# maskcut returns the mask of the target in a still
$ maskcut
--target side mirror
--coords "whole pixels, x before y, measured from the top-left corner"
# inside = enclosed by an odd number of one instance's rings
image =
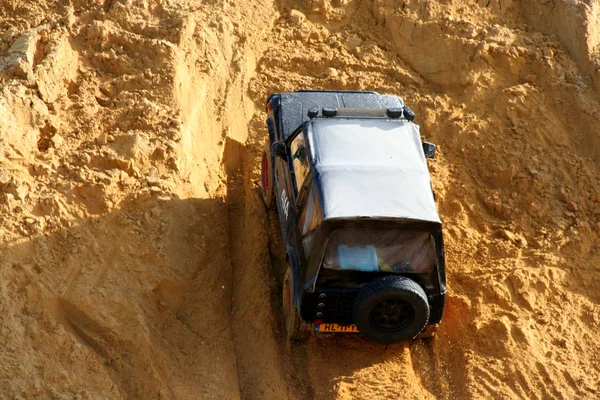
[[[432,160],[435,156],[436,150],[436,145],[432,143],[427,142],[423,142],[422,144],[424,153],[426,158],[431,158]]]
[[[304,163],[306,160],[306,149],[304,146],[300,146],[292,156],[293,159],[298,159],[302,162]]]
[[[272,157],[279,157],[286,158],[286,146],[285,141],[275,141],[271,146],[271,153]]]

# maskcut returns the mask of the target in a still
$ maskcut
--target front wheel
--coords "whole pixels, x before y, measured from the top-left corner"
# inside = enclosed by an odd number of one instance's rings
[[[306,323],[301,318],[297,309],[293,303],[293,290],[292,269],[288,265],[283,284],[282,301],[286,330],[288,339],[296,341],[305,341],[310,337],[311,333],[310,329]]]
[[[386,276],[374,280],[363,287],[356,297],[354,304],[354,317],[358,330],[369,340],[385,344],[411,339],[423,331],[429,319],[430,310],[426,294],[419,284],[408,278],[397,276]]]

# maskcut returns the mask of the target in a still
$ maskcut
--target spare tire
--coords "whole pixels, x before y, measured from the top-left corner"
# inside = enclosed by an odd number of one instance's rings
[[[354,320],[360,333],[368,339],[380,343],[387,344],[413,338],[424,329],[429,319],[430,310],[426,294],[419,284],[408,278],[399,276],[386,276],[374,280],[363,287],[356,297],[354,303]]]

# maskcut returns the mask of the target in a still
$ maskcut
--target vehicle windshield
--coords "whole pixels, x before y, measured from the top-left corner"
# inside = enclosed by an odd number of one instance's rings
[[[428,232],[408,230],[404,229],[342,228],[333,231],[329,238],[323,262],[325,268],[333,269],[363,271],[381,271],[402,273],[407,272],[417,273],[430,272],[435,265],[435,247],[432,235]]]

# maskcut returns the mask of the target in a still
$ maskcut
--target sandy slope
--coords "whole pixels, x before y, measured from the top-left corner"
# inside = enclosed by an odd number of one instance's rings
[[[599,81],[600,9],[596,1],[406,0],[238,2],[153,0],[61,1],[0,0],[0,398],[246,398],[251,399],[310,398],[474,398],[600,398],[600,294],[598,239],[600,194]],[[436,339],[382,347],[355,337],[313,338],[304,346],[283,341],[277,289],[284,261],[275,216],[265,213],[258,191],[259,151],[265,138],[263,103],[267,93],[301,88],[366,89],[402,95],[415,111],[425,137],[439,144],[439,157],[430,164],[440,211],[445,224],[450,295],[445,319]]]

